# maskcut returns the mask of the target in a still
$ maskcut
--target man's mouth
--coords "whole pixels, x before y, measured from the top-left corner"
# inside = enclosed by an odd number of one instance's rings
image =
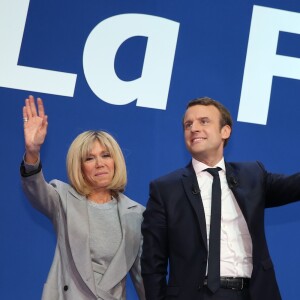
[[[193,143],[196,143],[206,140],[206,138],[202,137],[195,137],[191,139],[192,144]]]

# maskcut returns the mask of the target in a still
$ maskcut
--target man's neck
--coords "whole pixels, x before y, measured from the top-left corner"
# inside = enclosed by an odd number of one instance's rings
[[[204,164],[208,166],[213,167],[215,166],[222,160],[223,156],[217,157],[213,157],[215,158],[209,157],[211,158],[201,157],[192,157],[196,160],[199,161]]]

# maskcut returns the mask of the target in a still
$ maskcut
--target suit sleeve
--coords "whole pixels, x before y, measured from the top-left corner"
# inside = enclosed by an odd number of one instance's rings
[[[143,250],[141,260],[142,274],[144,282],[146,297],[147,300],[163,300],[166,296],[166,289],[167,285],[166,280],[168,262],[167,219],[167,215],[165,205],[157,187],[156,187],[155,183],[150,183],[150,196],[144,215],[144,219],[142,224],[143,246]]]
[[[266,198],[266,202],[265,207],[274,207],[288,204],[300,200],[300,173],[296,173],[291,175],[276,174],[267,172],[261,162],[257,162],[260,168],[264,175],[265,181]]]

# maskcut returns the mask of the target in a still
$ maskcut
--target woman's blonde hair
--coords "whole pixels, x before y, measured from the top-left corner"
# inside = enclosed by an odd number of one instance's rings
[[[94,131],[90,130],[79,134],[74,140],[70,146],[67,155],[67,161],[66,159],[68,177],[71,185],[79,194],[86,196],[90,194],[92,190],[88,183],[83,176],[82,165],[90,152],[94,142],[97,141],[109,152],[114,162],[114,168],[115,166],[114,175],[112,181],[108,187],[114,197],[117,197],[119,192],[123,192],[127,183],[127,175],[125,162],[123,154],[116,140],[109,134],[103,131]]]

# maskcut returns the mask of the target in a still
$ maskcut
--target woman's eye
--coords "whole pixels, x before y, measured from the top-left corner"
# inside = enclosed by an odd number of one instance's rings
[[[101,157],[108,158],[106,157],[111,157],[110,153],[105,153],[101,155],[103,156]]]

